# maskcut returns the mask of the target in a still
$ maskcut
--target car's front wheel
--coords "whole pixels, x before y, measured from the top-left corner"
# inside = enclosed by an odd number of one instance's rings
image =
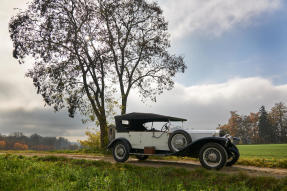
[[[227,159],[228,156],[226,151],[224,147],[217,143],[206,143],[201,149],[199,155],[199,159],[201,164],[204,168],[214,170],[218,170],[225,166]]]
[[[135,155],[136,158],[142,161],[147,159],[148,157],[148,155]]]
[[[114,159],[118,162],[126,162],[124,161],[128,160],[129,156],[129,146],[126,142],[122,141],[118,141],[114,144],[113,151],[113,155]]]

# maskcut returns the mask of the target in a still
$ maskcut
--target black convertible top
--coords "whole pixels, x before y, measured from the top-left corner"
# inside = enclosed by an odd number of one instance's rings
[[[130,120],[135,120],[140,121],[145,123],[146,122],[159,121],[163,122],[174,121],[186,121],[186,119],[174,117],[161,115],[157,114],[149,113],[138,113],[134,112],[132,113],[121,115],[115,116],[115,119],[125,120],[132,121]]]
[[[144,130],[143,124],[147,122],[160,122],[179,121],[186,121],[186,119],[168,116],[161,115],[157,114],[149,113],[138,113],[134,112],[132,113],[121,115],[115,116],[116,128],[119,131],[131,131],[136,130],[141,131],[139,130]],[[122,120],[126,120],[129,121],[129,124],[127,125],[122,124]]]

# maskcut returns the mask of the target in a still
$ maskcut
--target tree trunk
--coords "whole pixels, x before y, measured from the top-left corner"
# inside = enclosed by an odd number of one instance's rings
[[[100,135],[101,147],[103,149],[105,149],[108,144],[108,136],[107,125],[106,118],[104,117],[102,117],[98,119],[99,121],[100,127],[101,137]]]
[[[123,95],[122,98],[121,112],[121,115],[126,114],[127,102],[127,96],[125,95]]]

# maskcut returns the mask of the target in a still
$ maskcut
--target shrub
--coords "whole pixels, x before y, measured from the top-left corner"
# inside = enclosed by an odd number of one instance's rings
[[[93,151],[97,151],[101,150],[100,136],[100,132],[93,133],[88,131],[85,133],[88,137],[88,139],[83,141],[80,141],[80,144],[84,147]]]

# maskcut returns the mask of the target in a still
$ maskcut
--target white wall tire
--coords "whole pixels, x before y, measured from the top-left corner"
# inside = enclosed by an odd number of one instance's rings
[[[226,151],[224,147],[221,145],[217,143],[207,143],[200,149],[199,158],[201,164],[204,168],[212,170],[218,170],[225,166],[227,159],[228,156]]]
[[[115,161],[120,162],[126,162],[124,161],[128,160],[129,156],[129,146],[126,142],[122,141],[118,141],[114,144],[113,151],[113,156],[115,160]]]

